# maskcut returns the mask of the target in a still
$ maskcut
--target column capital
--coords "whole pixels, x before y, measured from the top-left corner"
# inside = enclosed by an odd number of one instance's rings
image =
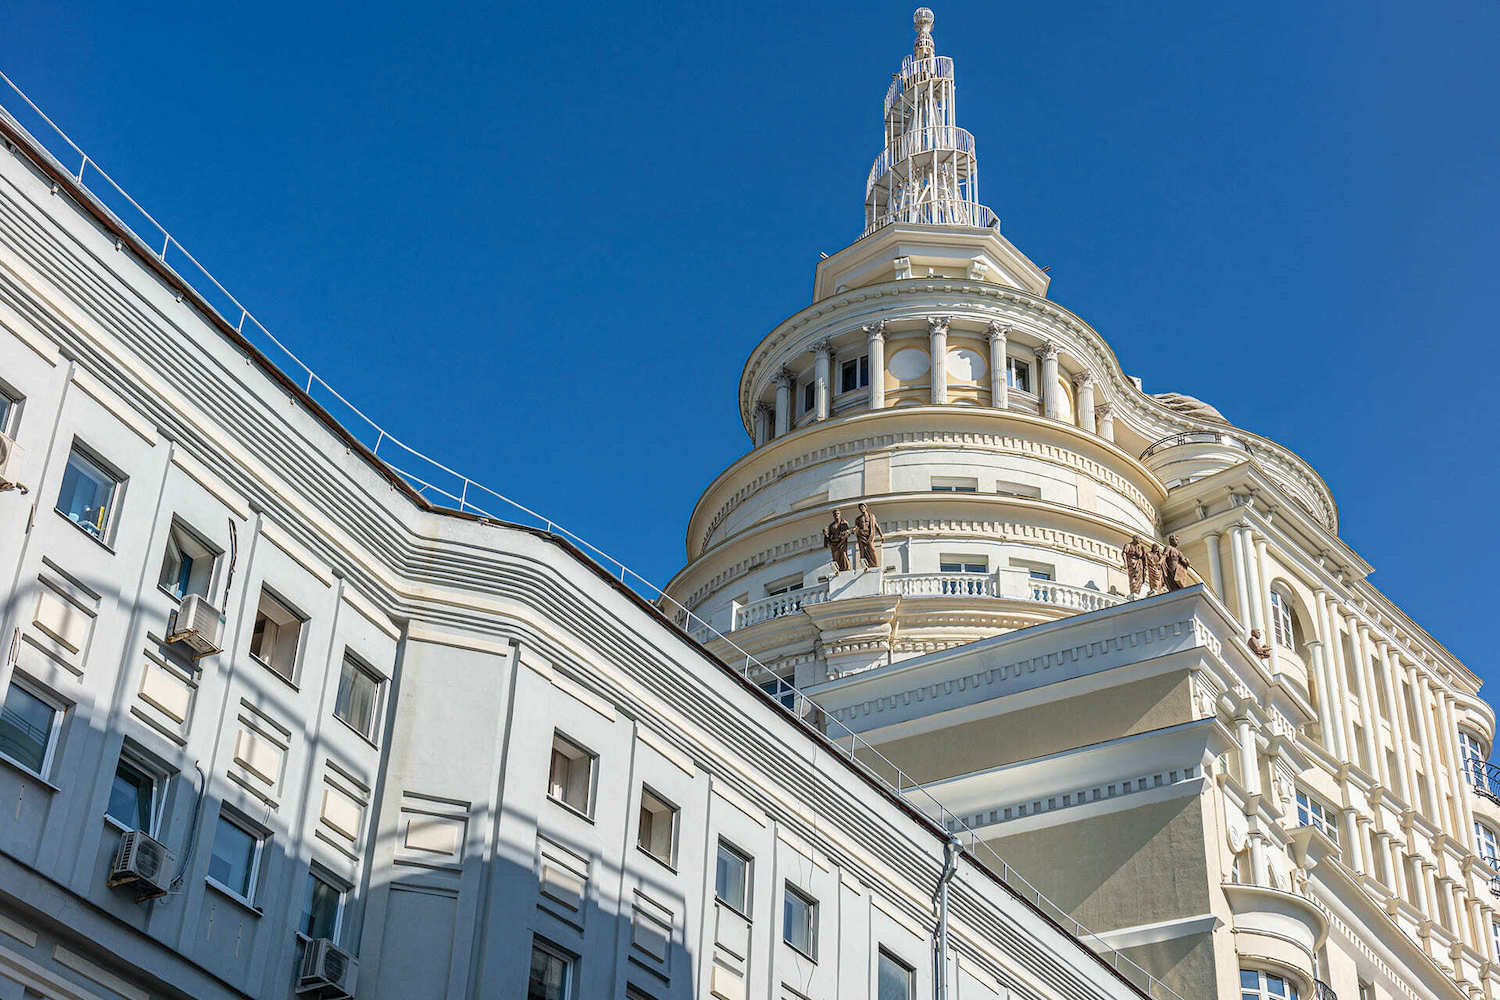
[[[773,378],[779,388],[790,388],[794,381],[795,376],[789,368],[782,366]]]
[[[1076,389],[1092,388],[1094,381],[1092,373],[1085,371],[1076,374],[1072,376],[1072,383]]]
[[[991,342],[1005,340],[1007,339],[1013,327],[1001,323],[997,320],[992,320],[988,326],[988,335]]]
[[[773,406],[763,401],[756,401],[753,412],[757,415],[768,414],[773,410]]]
[[[871,324],[863,324],[861,328],[869,340],[884,339],[887,321],[883,319]]]
[[[814,341],[811,346],[811,350],[815,353],[832,354],[832,345],[829,339],[825,337]]]
[[[945,335],[949,332],[950,316],[931,315],[927,317],[929,331],[929,335]]]
[[[1053,360],[1057,358],[1060,352],[1058,346],[1053,342],[1049,340],[1044,340],[1036,349],[1036,353],[1038,358],[1043,361]]]
[[[1113,405],[1108,402],[1101,402],[1096,405],[1096,415],[1100,420],[1113,414]]]

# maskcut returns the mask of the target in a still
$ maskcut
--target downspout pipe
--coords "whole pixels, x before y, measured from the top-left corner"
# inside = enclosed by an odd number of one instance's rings
[[[938,926],[936,944],[934,987],[935,1000],[949,1000],[947,956],[949,951],[948,924],[949,883],[956,872],[957,861],[962,850],[960,842],[955,835],[945,843],[944,851],[945,855],[944,866],[939,878],[933,901],[938,910]]]

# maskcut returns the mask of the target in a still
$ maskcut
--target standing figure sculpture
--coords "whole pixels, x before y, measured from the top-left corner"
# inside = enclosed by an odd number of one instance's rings
[[[875,541],[877,537],[883,541],[883,531],[878,522],[865,503],[858,503],[859,512],[854,523],[855,535],[859,554],[865,568],[877,568],[880,563],[880,555]]]
[[[847,544],[851,529],[849,523],[843,520],[841,510],[835,510],[832,522],[823,530],[823,542],[830,552],[834,566],[834,576],[851,568]]]
[[[1162,593],[1164,589],[1165,568],[1164,563],[1165,555],[1160,545],[1153,542],[1149,551],[1146,556],[1149,591],[1151,595]]]
[[[1186,554],[1181,549],[1177,535],[1170,535],[1168,541],[1168,546],[1164,555],[1165,582],[1167,590],[1174,591],[1193,585],[1193,581],[1188,572],[1191,568],[1191,564]]]
[[[1123,560],[1128,579],[1129,594],[1132,599],[1145,595],[1147,549],[1137,535],[1132,535],[1130,540],[1122,549]]]

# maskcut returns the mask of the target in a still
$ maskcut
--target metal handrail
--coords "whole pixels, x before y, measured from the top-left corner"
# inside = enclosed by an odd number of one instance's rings
[[[938,831],[967,837],[965,849],[973,862],[987,868],[1008,887],[1078,939],[1152,1000],[1183,1000],[1180,995],[1079,923],[1006,864],[963,819],[951,812],[924,787],[847,726],[818,711],[812,699],[626,564],[554,520],[460,473],[403,442],[346,399],[281,342],[146,210],[51,120],[7,75],[0,71],[0,78],[80,161],[76,173],[67,169],[57,155],[0,102],[0,113],[82,191],[202,300],[202,305],[254,343],[252,327],[296,367],[298,381],[310,397],[316,387],[343,406],[376,439],[370,454],[428,499],[436,497],[455,502],[457,511],[505,521],[475,501],[490,497],[592,555],[624,585],[646,596],[654,596],[660,608],[674,608],[680,623],[721,640],[743,660],[742,675],[754,683],[753,672],[777,681],[780,696],[793,695],[791,706],[777,699],[794,721],[815,736],[841,748],[850,763],[915,807]],[[233,309],[227,314],[166,259],[174,248]],[[122,199],[154,230],[155,238],[148,242],[106,202],[109,190]],[[109,187],[103,196],[88,185],[92,172]],[[237,323],[228,321],[238,309]]]
[[[1319,980],[1315,980],[1315,1000],[1337,1000],[1337,995],[1331,986],[1326,982]]]
[[[1251,453],[1250,446],[1236,437],[1217,431],[1187,431],[1166,436],[1152,443],[1138,457],[1143,460],[1160,451],[1185,444],[1194,443],[1224,444]]]
[[[927,202],[895,208],[882,213],[866,226],[860,237],[867,236],[886,226],[897,222],[921,225],[965,225],[977,228],[991,228],[999,225],[999,219],[991,209],[976,201],[945,201]]]
[[[973,134],[957,125],[933,125],[905,132],[897,138],[895,143],[887,146],[876,158],[868,172],[865,194],[867,199],[878,183],[894,165],[915,155],[931,152],[958,152],[972,155],[976,153],[976,144]]]
[[[925,57],[919,60],[914,55],[908,55],[903,58],[900,73],[894,75],[886,93],[883,104],[883,115],[888,116],[892,106],[899,95],[905,91],[906,84],[914,78],[920,69],[922,79],[938,78],[947,79],[954,79],[954,63],[952,57],[944,56]]]

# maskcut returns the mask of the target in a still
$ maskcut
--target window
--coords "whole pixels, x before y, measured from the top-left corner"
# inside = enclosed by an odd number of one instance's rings
[[[1299,789],[1296,794],[1298,825],[1304,827],[1311,826],[1321,831],[1336,843],[1338,840],[1336,820],[1333,809],[1303,790]]]
[[[1491,925],[1492,943],[1497,954],[1500,954],[1500,920],[1492,920]]]
[[[341,928],[346,891],[314,869],[309,871],[301,919],[299,928],[302,934],[311,939],[327,939],[337,944]]]
[[[1358,1000],[1375,1000],[1375,992],[1372,984],[1364,981],[1358,981]]]
[[[808,413],[814,411],[816,400],[816,385],[815,381],[810,381],[803,386],[803,412]]]
[[[997,481],[995,493],[999,495],[1021,498],[1034,499],[1040,499],[1042,495],[1040,487],[1032,485],[1003,481]]]
[[[0,754],[34,774],[45,779],[49,772],[62,722],[63,708],[16,677],[9,686],[0,713]]]
[[[883,948],[879,949],[877,972],[877,1000],[911,1000],[913,993],[913,969],[896,958]]]
[[[259,661],[287,680],[292,680],[295,674],[300,637],[304,620],[263,587],[257,609],[251,639],[250,652]]]
[[[92,457],[75,442],[66,464],[56,508],[58,512],[101,541],[106,540],[112,525],[117,498],[123,479]]]
[[[869,363],[868,354],[857,358],[844,361],[840,368],[840,392],[848,392],[869,386]]]
[[[1028,578],[1032,580],[1047,581],[1049,582],[1053,580],[1053,572],[1051,569],[1035,567],[1029,567],[1027,570]]]
[[[784,942],[811,960],[816,961],[816,936],[817,902],[788,883],[784,887],[783,936]]]
[[[941,573],[954,575],[937,581],[940,594],[950,596],[985,596],[988,592],[989,581],[986,576],[989,571],[988,563],[986,557],[975,556],[941,555],[939,569]]]
[[[181,523],[174,519],[170,527],[158,582],[159,586],[180,600],[192,593],[207,598],[212,585],[213,572],[217,554]]]
[[[987,560],[982,557],[952,556],[944,556],[940,562],[940,573],[970,573],[981,574],[988,573],[988,567]]]
[[[1007,382],[1009,386],[1027,392],[1031,391],[1030,369],[1028,363],[1012,357],[1007,359]]]
[[[643,785],[638,824],[638,846],[649,855],[669,866],[675,861],[675,843],[678,809]]]
[[[555,732],[550,764],[548,794],[551,799],[567,806],[584,815],[591,815],[593,785],[594,755]]]
[[[333,714],[368,739],[374,739],[374,728],[377,718],[381,685],[380,679],[350,654],[346,652],[343,661]]]
[[[1488,749],[1479,738],[1466,730],[1460,729],[1458,735],[1460,749],[1468,779],[1483,791],[1488,791],[1488,784],[1486,780]]]
[[[751,862],[749,858],[721,839],[718,843],[715,889],[716,899],[743,915],[749,915],[749,879]]]
[[[218,887],[247,902],[251,901],[254,894],[263,839],[239,821],[221,811],[215,833],[207,878]]]
[[[576,959],[539,938],[534,938],[533,942],[530,971],[526,1000],[571,1000],[571,990]]]
[[[0,387],[0,432],[14,438],[15,432],[13,425],[19,411],[19,400],[2,387]]]
[[[160,801],[158,776],[129,759],[126,752],[122,751],[111,786],[105,815],[127,829],[140,831],[155,837]]]
[[[797,591],[804,589],[804,583],[800,578],[795,581],[769,585],[767,587],[766,596],[776,596]]]
[[[930,490],[938,492],[975,493],[978,488],[977,479],[962,477],[932,477],[930,484]]]
[[[1291,609],[1291,599],[1280,586],[1271,588],[1270,599],[1273,637],[1276,643],[1295,652],[1297,648],[1297,632],[1294,613]]]
[[[1494,867],[1500,864],[1500,850],[1497,850],[1497,836],[1496,831],[1477,821],[1474,823],[1477,853]]]
[[[775,699],[784,707],[790,710],[795,710],[797,695],[786,680],[777,677],[760,684],[761,689]]]
[[[1299,1000],[1299,995],[1295,986],[1291,981],[1268,972],[1241,969],[1240,974],[1242,1000]]]

